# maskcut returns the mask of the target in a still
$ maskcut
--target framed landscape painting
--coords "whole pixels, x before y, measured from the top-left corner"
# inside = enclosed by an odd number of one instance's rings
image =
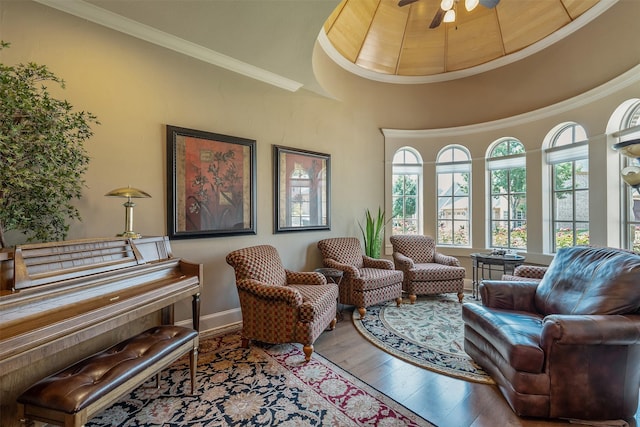
[[[167,145],[167,211],[168,235],[170,239],[200,238],[244,234],[256,234],[256,141],[248,139],[167,125],[166,129]]]
[[[274,145],[273,149],[274,169],[274,229],[276,233],[283,232],[330,229],[330,155],[316,152]]]

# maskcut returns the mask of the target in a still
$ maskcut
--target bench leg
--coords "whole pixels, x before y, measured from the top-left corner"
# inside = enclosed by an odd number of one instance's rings
[[[197,388],[196,378],[197,368],[198,351],[198,347],[194,347],[190,353],[190,367],[191,389],[191,395],[194,395]]]

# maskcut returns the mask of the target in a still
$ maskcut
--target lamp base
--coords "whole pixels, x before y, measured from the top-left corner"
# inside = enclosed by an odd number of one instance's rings
[[[127,231],[125,232],[116,236],[123,237],[137,239],[142,237],[141,234],[131,231]]]

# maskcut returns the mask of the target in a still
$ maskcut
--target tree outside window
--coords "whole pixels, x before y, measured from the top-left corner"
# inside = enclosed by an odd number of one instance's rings
[[[527,242],[526,203],[526,181],[525,150],[523,145],[517,139],[505,138],[494,145],[487,160],[490,177],[490,247],[517,249],[526,249]]]

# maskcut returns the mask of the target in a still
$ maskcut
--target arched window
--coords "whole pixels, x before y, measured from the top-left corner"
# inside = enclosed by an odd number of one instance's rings
[[[504,138],[497,141],[490,147],[486,162],[489,178],[489,197],[490,247],[517,249],[526,249],[527,241],[526,212],[526,154],[523,144],[515,138]]]
[[[622,219],[624,228],[622,234],[625,247],[636,252],[640,252],[640,189],[635,189],[627,185],[621,179],[621,184],[623,187],[623,202],[624,210]],[[620,105],[610,120],[610,125],[613,120],[613,126],[619,130],[617,133],[619,142],[623,142],[636,139],[640,139],[640,99],[631,99]],[[621,167],[635,166],[640,167],[640,159],[621,155]]]
[[[555,127],[549,134],[546,145],[545,154],[547,163],[550,167],[551,179],[551,201],[552,251],[556,252],[559,248],[589,244],[589,167],[587,134],[583,127],[575,123],[564,123]]]
[[[393,217],[392,224],[392,234],[420,234],[422,231],[422,214],[421,216],[422,205],[420,197],[421,192],[423,171],[422,166],[422,160],[418,152],[412,148],[408,147],[402,147],[394,154],[392,168],[392,213]]]
[[[471,158],[467,149],[458,145],[451,145],[442,149],[437,157],[436,164],[437,198],[437,245],[471,246],[470,238],[471,234],[470,225],[470,198]]]

